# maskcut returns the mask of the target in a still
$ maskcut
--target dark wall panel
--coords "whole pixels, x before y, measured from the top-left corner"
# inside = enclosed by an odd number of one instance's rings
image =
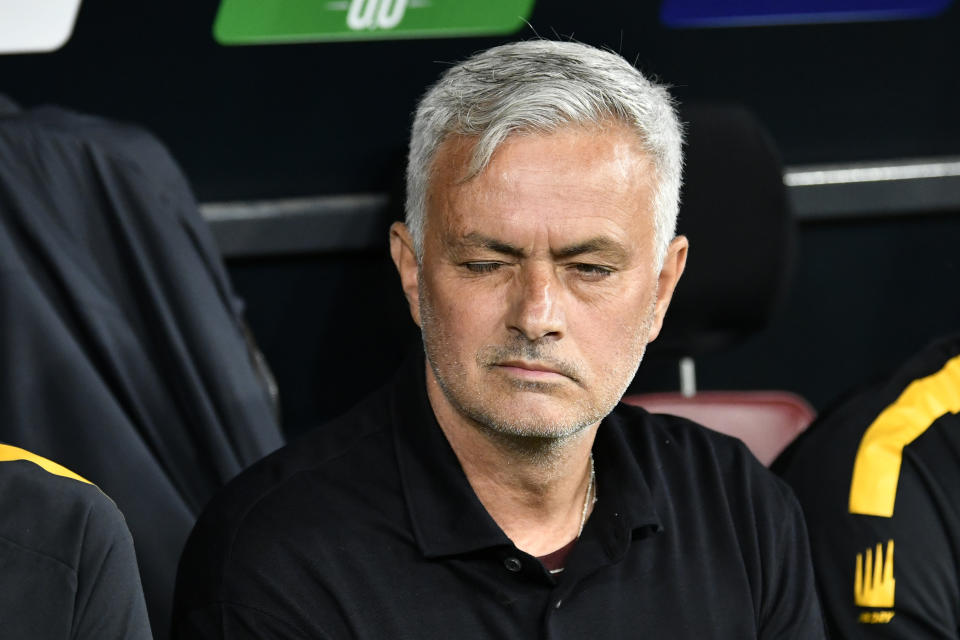
[[[50,54],[0,56],[0,90],[29,105],[48,101],[145,125],[169,145],[204,200],[274,197],[383,190],[400,165],[414,102],[428,84],[453,61],[508,38],[471,38],[231,47],[218,46],[211,34],[217,0],[132,3],[119,0],[87,0],[82,5],[73,37],[61,50]],[[770,128],[787,164],[958,154],[960,142],[960,6],[955,2],[945,15],[923,20],[841,24],[674,30],[659,25],[659,2],[648,0],[538,0],[528,26],[510,38],[569,37],[617,50],[673,87],[683,102],[731,102],[746,105]]]
[[[228,266],[237,293],[245,299],[249,324],[275,375],[280,392],[283,423],[288,434],[292,436],[346,410],[364,395],[385,382],[410,350],[419,348],[419,333],[410,319],[395,270],[385,247],[382,252],[303,256],[230,262]]]

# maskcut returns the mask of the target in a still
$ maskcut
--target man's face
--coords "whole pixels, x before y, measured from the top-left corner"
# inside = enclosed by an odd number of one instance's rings
[[[653,212],[654,169],[633,133],[624,128],[590,129],[570,127],[548,135],[516,135],[503,142],[482,174],[463,182],[473,140],[462,138],[447,139],[435,157],[420,264],[418,269],[404,225],[394,225],[392,247],[414,318],[421,327],[428,361],[428,385],[443,391],[430,397],[438,416],[453,415],[508,434],[554,438],[570,435],[599,421],[614,407],[634,375],[648,341],[656,335],[685,258],[686,241],[680,237],[671,245],[662,274],[655,263]]]

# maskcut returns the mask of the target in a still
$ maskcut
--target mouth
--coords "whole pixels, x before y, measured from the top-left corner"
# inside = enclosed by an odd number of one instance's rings
[[[570,378],[571,377],[559,368],[540,362],[534,362],[522,360],[509,360],[501,362],[495,364],[496,367],[511,376],[523,379],[540,381],[544,382]]]

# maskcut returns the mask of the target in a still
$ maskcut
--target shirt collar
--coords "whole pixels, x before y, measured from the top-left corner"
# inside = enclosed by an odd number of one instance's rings
[[[393,435],[401,483],[416,540],[426,558],[460,554],[512,543],[484,508],[469,483],[456,456],[438,424],[426,393],[425,365],[422,357],[408,359],[397,374],[391,401]],[[628,534],[639,529],[661,530],[660,521],[655,511],[650,489],[623,432],[625,428],[642,429],[644,425],[626,424],[615,411],[601,423],[593,448],[598,491],[598,502],[590,519],[590,529],[595,531],[611,559],[624,553],[632,536]]]
[[[512,543],[487,512],[471,487],[456,456],[437,422],[426,392],[424,360],[420,357],[408,359],[398,373],[392,401],[393,433],[400,477],[415,537],[425,557],[435,557],[458,554]]]
[[[637,454],[626,435],[626,431],[649,428],[645,422],[637,422],[632,414],[631,419],[624,419],[619,406],[601,422],[593,447],[596,475],[597,503],[588,523],[593,527],[611,560],[617,560],[625,553],[630,541],[636,536],[660,532],[663,528],[655,507],[651,489]]]

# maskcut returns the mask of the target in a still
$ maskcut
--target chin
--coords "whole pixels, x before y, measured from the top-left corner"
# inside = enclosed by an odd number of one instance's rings
[[[600,421],[609,411],[602,411],[576,403],[558,405],[554,399],[549,402],[526,402],[519,400],[505,406],[492,403],[479,407],[464,407],[466,415],[475,422],[492,431],[504,435],[527,438],[556,440],[568,438]]]

